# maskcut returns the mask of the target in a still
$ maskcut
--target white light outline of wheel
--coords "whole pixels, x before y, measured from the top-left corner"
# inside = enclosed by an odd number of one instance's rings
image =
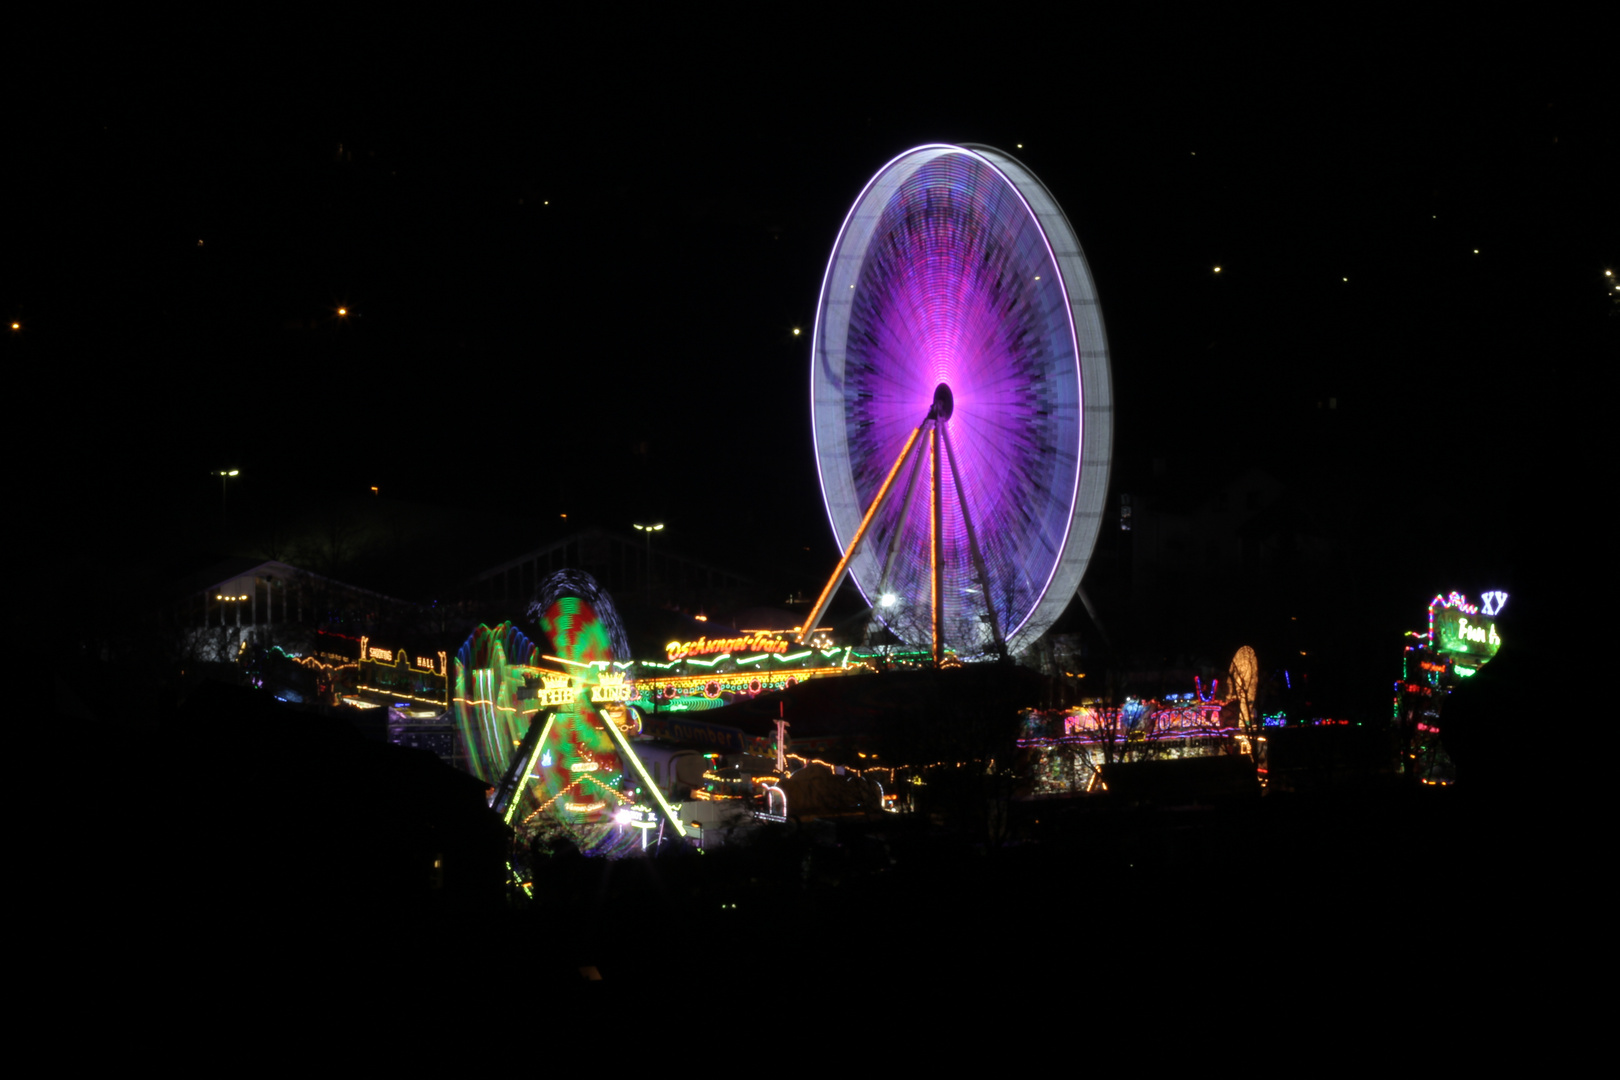
[[[1112,390],[1107,339],[1091,273],[1071,224],[1049,191],[1025,165],[1000,150],[973,144],[926,143],[892,158],[866,183],[842,223],[824,274],[811,341],[812,433],[824,505],[841,551],[846,551],[865,508],[854,478],[846,426],[848,421],[841,388],[853,300],[876,229],[890,203],[919,170],[947,155],[962,154],[987,167],[1015,194],[1027,219],[1020,226],[1034,225],[1060,288],[1068,329],[1066,344],[1072,369],[1075,414],[1074,463],[1064,535],[1034,601],[1011,609],[1018,619],[1002,634],[1013,652],[1029,645],[1052,625],[1076,593],[1100,533],[1112,453]],[[881,545],[869,545],[852,558],[849,572],[870,605],[880,575]],[[966,643],[958,633],[955,647],[971,652],[988,644],[987,635]],[[976,527],[987,532],[997,524],[987,521]],[[835,357],[837,387],[828,360]]]

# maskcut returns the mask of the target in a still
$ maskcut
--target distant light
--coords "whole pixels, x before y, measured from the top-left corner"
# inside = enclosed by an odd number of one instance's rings
[[[344,307],[340,307],[337,311],[338,316],[347,316],[347,309]]]
[[[1034,280],[1038,281],[1041,280],[1040,276],[1036,275],[1034,279]]]
[[[1613,274],[1612,270],[1605,270],[1605,276],[1613,277]],[[13,327],[14,325],[14,329],[16,325],[14,322]]]
[[[798,328],[794,328],[791,333],[795,336],[799,336],[802,331]]]
[[[1021,149],[1023,148],[1023,144],[1016,144],[1016,148]]]
[[[1213,272],[1217,273],[1221,272],[1222,267],[1217,265],[1213,268]]]
[[[239,474],[239,470],[231,470],[226,474],[229,476],[236,476]]]
[[[880,599],[880,603],[883,607],[888,608],[893,607],[898,601],[898,597],[892,593],[884,593]]]
[[[1480,253],[1478,249],[1473,249],[1473,253],[1477,255],[1478,254]]]
[[[20,330],[20,323],[15,321],[11,323],[11,329],[15,331],[16,330]]]
[[[708,617],[705,615],[700,614],[693,617],[697,621],[707,621]]]
[[[198,239],[197,244],[198,248],[204,246],[204,239]]]
[[[1346,282],[1348,281],[1348,278],[1347,277],[1343,277],[1342,280]]]

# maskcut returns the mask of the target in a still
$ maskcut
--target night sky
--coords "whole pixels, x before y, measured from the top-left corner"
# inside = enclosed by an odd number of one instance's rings
[[[1115,491],[1143,489],[1156,467],[1196,488],[1256,467],[1320,498],[1326,486],[1372,547],[1361,600],[1418,616],[1426,589],[1476,587],[1523,548],[1439,543],[1489,527],[1529,536],[1551,474],[1574,455],[1575,404],[1608,392],[1616,332],[1613,98],[1578,78],[1588,28],[1539,26],[1499,33],[1408,27],[1386,39],[1260,26],[1069,24],[940,28],[806,13],[801,23],[741,25],[627,7],[609,24],[538,21],[458,27],[311,26],[273,47],[178,36],[151,55],[83,58],[39,85],[6,152],[12,206],[0,292],[13,385],[13,461],[47,582],[101,589],[100,562],[157,565],[296,532],[330,500],[378,496],[470,535],[489,528],[488,559],[423,576],[422,593],[554,536],[561,520],[620,529],[651,516],[670,524],[661,542],[707,561],[797,579],[837,558],[817,489],[809,429],[808,336],[827,254],[849,203],[884,161],[923,141],[983,141],[1018,155],[1050,187],[1076,228],[1097,282],[1113,354],[1117,401]],[[233,469],[240,530],[221,538],[219,469]]]

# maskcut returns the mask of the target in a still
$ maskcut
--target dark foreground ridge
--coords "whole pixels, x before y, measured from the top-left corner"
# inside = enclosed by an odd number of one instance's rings
[[[506,836],[483,804],[483,785],[423,753],[365,740],[343,721],[290,712],[247,690],[207,685],[150,727],[103,733],[138,777],[112,858],[98,856],[75,899],[89,918],[126,927],[116,940],[137,961],[204,970],[289,971],[308,964],[339,979],[390,979],[400,986],[570,986],[593,980],[627,989],[742,981],[775,971],[783,995],[807,995],[842,985],[857,996],[907,986],[926,994],[994,979],[1032,988],[1061,986],[1078,978],[1135,979],[1159,965],[1203,969],[1209,978],[1316,977],[1339,969],[1476,962],[1474,938],[1509,919],[1551,878],[1553,855],[1532,839],[1559,811],[1490,789],[1382,787],[1261,795],[1206,786],[1190,800],[1170,792],[1008,803],[976,821],[887,813],[789,821],[712,850],[673,849],[646,859],[588,859],[566,849],[535,854],[532,901],[505,887]],[[999,812],[1002,843],[986,843],[983,826]]]

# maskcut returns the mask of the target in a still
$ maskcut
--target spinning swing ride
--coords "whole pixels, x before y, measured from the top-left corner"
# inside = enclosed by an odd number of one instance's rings
[[[470,770],[491,785],[490,807],[523,837],[556,828],[587,854],[620,854],[648,845],[651,830],[680,839],[687,834],[674,808],[666,801],[629,740],[641,730],[638,712],[626,705],[633,691],[626,681],[624,632],[612,601],[588,573],[561,570],[542,583],[528,612],[552,650],[549,654],[510,623],[474,629],[454,660],[454,712]]]
[[[813,630],[848,573],[881,623],[906,645],[930,647],[935,666],[944,662],[947,645],[960,656],[1004,656],[1030,645],[1052,625],[1077,591],[1098,536],[1108,482],[1112,437],[1111,381],[1106,337],[1092,278],[1074,231],[1050,192],[1023,164],[1001,151],[979,145],[926,144],[907,151],[884,165],[861,192],[841,227],[824,277],[814,327],[811,382],[816,455],[824,501],[842,557],[802,628],[801,644]]]

